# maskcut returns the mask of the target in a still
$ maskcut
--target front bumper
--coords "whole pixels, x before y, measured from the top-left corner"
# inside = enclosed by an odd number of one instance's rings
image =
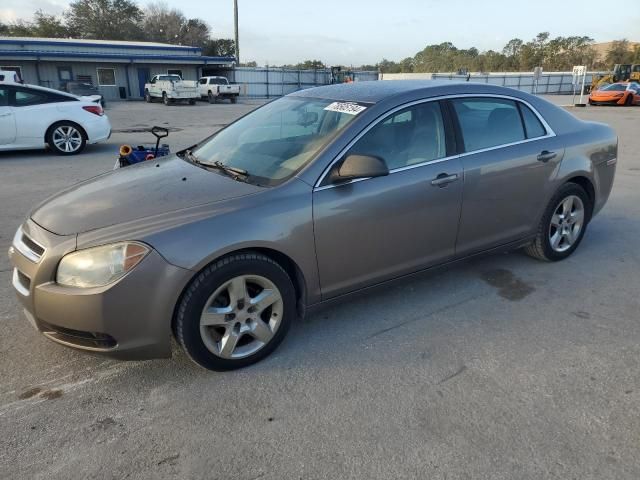
[[[181,291],[189,280],[193,272],[169,264],[154,250],[128,274],[116,283],[103,287],[85,289],[62,286],[54,282],[57,266],[62,257],[75,249],[76,236],[59,236],[48,232],[29,219],[22,227],[28,243],[33,242],[41,246],[44,252],[37,263],[24,254],[24,245],[18,247],[15,242],[9,252],[11,262],[14,266],[13,283],[16,294],[23,307],[25,315],[35,328],[48,338],[60,344],[125,360],[135,360],[167,357],[171,355],[170,341],[172,316]]]
[[[589,98],[589,104],[591,105],[598,106],[602,105],[603,106],[607,105],[611,106],[618,105],[624,105],[625,101],[624,97],[620,97],[622,98],[602,99],[597,99]]]

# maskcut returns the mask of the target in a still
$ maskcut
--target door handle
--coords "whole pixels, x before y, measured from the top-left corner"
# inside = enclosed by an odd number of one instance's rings
[[[551,160],[557,156],[557,153],[550,151],[544,150],[537,156],[537,160],[542,162],[545,163]]]
[[[444,187],[450,183],[454,182],[458,180],[458,174],[451,174],[451,175],[444,173],[440,173],[436,178],[431,181],[431,186],[437,186],[441,188]]]
[[[0,114],[0,117],[4,117],[9,116],[11,115],[10,111],[9,113]]]

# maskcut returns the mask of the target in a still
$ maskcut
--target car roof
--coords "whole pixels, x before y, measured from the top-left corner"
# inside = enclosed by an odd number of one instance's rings
[[[331,85],[307,89],[292,93],[290,96],[322,98],[334,100],[369,103],[376,103],[392,97],[416,94],[425,97],[458,94],[506,94],[516,97],[521,96],[517,90],[488,84],[472,82],[460,82],[445,80],[400,80],[386,81],[365,81]]]
[[[79,97],[70,93],[59,90],[41,86],[29,84],[15,84],[11,86],[22,88],[37,90],[45,92],[54,93],[62,96],[66,96],[75,99],[79,99]]]

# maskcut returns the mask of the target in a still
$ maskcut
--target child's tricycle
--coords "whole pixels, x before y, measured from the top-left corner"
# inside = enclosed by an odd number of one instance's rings
[[[155,126],[151,128],[151,132],[156,138],[156,142],[155,146],[145,145],[139,145],[135,147],[128,145],[122,145],[119,150],[119,156],[113,170],[145,161],[168,155],[170,152],[169,144],[164,144],[160,145],[160,139],[168,136],[169,130],[163,127]]]

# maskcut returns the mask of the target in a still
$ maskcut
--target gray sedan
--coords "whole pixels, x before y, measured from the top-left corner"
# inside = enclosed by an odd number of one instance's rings
[[[608,126],[581,120],[541,99],[519,91],[482,84],[396,81],[338,85],[299,91],[263,106],[195,146],[163,160],[149,161],[94,178],[66,190],[35,208],[17,232],[9,254],[14,265],[13,284],[28,320],[46,337],[61,344],[122,359],[144,359],[170,356],[172,333],[194,362],[208,369],[225,370],[246,366],[267,356],[280,344],[293,321],[308,309],[365,288],[482,253],[520,248],[540,260],[559,261],[576,250],[588,225],[610,196],[617,160],[617,136]]]

